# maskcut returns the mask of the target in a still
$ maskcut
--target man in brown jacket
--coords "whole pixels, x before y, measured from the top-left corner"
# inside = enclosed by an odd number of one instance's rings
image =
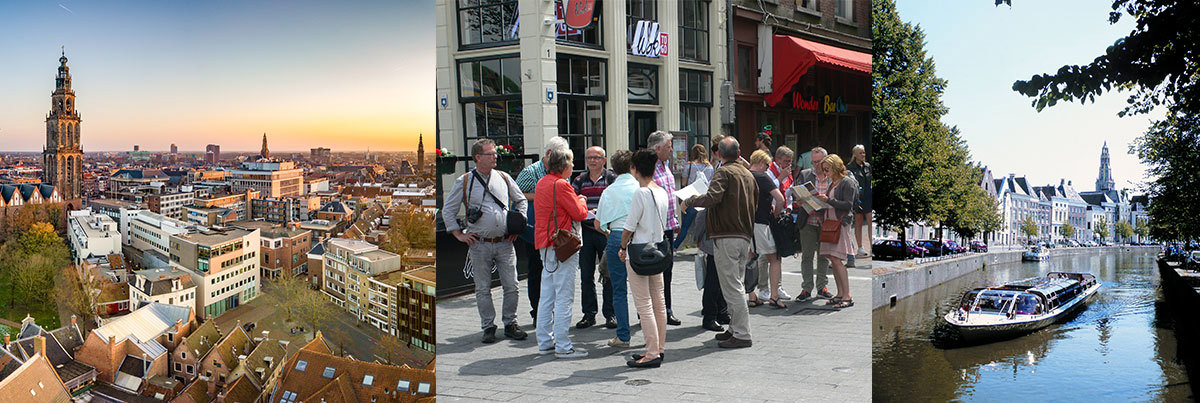
[[[682,208],[689,206],[708,208],[705,225],[708,236],[715,244],[715,263],[722,293],[727,303],[730,317],[730,329],[716,336],[720,348],[739,348],[751,346],[747,305],[743,280],[746,266],[750,258],[749,254],[753,230],[753,213],[757,205],[757,184],[749,170],[740,164],[724,163],[715,171],[706,194],[692,197],[684,201]],[[737,161],[740,154],[740,147],[736,139],[731,136],[720,141],[718,157],[727,162]]]

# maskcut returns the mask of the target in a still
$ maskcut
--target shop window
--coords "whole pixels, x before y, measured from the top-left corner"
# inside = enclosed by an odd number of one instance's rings
[[[710,119],[712,104],[712,73],[704,71],[680,69],[680,129],[689,133],[689,146],[696,144],[708,145],[710,133]]]
[[[679,27],[681,59],[707,63],[709,59],[709,11],[710,0],[679,0]]]
[[[581,150],[594,145],[604,146],[604,109],[607,98],[606,62],[602,60],[561,54],[557,61],[557,82],[559,93],[558,113],[559,117],[558,127],[560,136],[568,140],[572,149]],[[583,152],[576,154],[575,169],[582,169],[584,160]]]
[[[457,4],[460,48],[475,48],[515,44],[519,41],[516,35],[517,21],[517,1],[458,0]]]
[[[586,27],[582,29],[568,28],[565,23],[561,23],[557,26],[556,37],[557,41],[567,44],[578,45],[603,49],[602,22],[602,1],[596,0],[594,4],[591,23]],[[555,5],[556,19],[562,20],[564,15],[563,0],[555,0]]]
[[[465,144],[470,145],[475,139],[490,138],[499,145],[511,145],[519,151],[523,149],[523,129],[521,97],[520,62],[518,55],[507,55],[501,57],[463,61],[459,62],[459,98],[463,111]]]
[[[630,103],[647,104],[658,104],[658,93],[659,87],[658,66],[637,64],[630,63],[628,67],[628,99]]]

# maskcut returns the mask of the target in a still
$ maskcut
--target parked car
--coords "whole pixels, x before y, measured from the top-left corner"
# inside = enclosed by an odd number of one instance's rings
[[[1073,247],[1079,247],[1083,246],[1081,243],[1076,240],[1072,239],[1070,239],[1069,241],[1068,239],[1068,244]]]
[[[953,253],[950,247],[941,241],[928,239],[926,240],[918,240],[914,242],[916,246],[919,246],[927,250],[926,256],[942,256],[949,255]]]
[[[968,251],[968,249],[959,245],[955,241],[949,240],[945,240],[944,243],[946,245],[950,248],[952,252],[957,254],[960,253],[964,253]]]
[[[925,256],[928,250],[915,245],[909,240],[907,247],[901,247],[900,240],[888,239],[876,240],[872,247],[872,253],[874,258],[879,259],[905,259]]]
[[[984,253],[988,252],[988,245],[979,240],[969,242],[970,251],[975,252]]]

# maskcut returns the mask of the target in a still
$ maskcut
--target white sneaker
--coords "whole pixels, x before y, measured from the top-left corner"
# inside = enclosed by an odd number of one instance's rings
[[[866,250],[862,247],[859,247],[858,251],[858,255],[863,256],[867,256],[868,254]]]
[[[792,299],[792,296],[785,291],[782,287],[783,286],[779,286],[778,289],[778,293],[781,300],[788,300]]]
[[[573,348],[571,350],[564,352],[556,352],[555,354],[557,358],[582,358],[588,356],[588,353],[589,352]]]
[[[757,295],[760,301],[765,301],[770,299],[770,293],[764,288],[760,287],[757,292]]]

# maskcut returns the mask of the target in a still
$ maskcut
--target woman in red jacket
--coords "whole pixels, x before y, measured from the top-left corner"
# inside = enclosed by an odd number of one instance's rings
[[[535,246],[538,250],[544,266],[541,277],[541,285],[536,326],[536,333],[540,355],[554,353],[559,358],[578,358],[588,356],[586,351],[575,349],[567,335],[571,323],[579,256],[578,251],[564,262],[558,260],[552,241],[554,232],[560,229],[569,231],[581,237],[581,222],[587,218],[586,197],[577,194],[568,180],[572,171],[573,153],[568,149],[554,149],[547,153],[544,164],[548,173],[536,184],[535,193],[540,196],[534,199],[535,217],[539,217],[535,230]]]

